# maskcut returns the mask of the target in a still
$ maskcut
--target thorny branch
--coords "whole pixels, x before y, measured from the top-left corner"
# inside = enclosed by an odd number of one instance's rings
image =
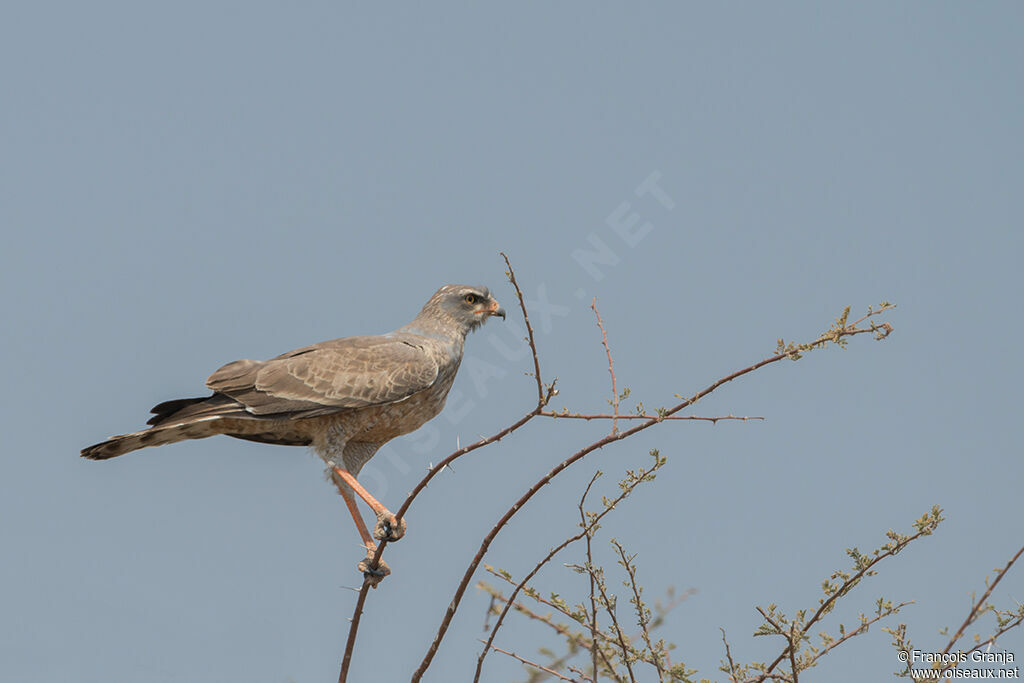
[[[492,629],[486,644],[490,646],[503,623],[518,594],[523,590],[538,572],[560,552],[570,545],[584,538],[587,538],[588,562],[592,561],[590,553],[590,539],[602,519],[635,490],[639,484],[649,481],[649,477],[666,461],[658,455],[651,466],[632,478],[627,486],[624,486],[617,497],[605,503],[605,508],[599,513],[586,514],[583,509],[586,498],[601,472],[597,471],[584,491],[578,506],[581,515],[580,532],[570,537],[551,550],[514,588]],[[596,604],[593,592],[594,577],[591,575],[592,635],[595,640],[598,634],[596,618]],[[474,678],[474,683],[480,680],[482,665],[487,653],[486,647],[480,653]],[[491,572],[512,583],[511,578],[499,572]],[[596,663],[597,652],[596,647],[592,645],[592,655]],[[598,670],[595,663],[595,677]]]
[[[960,627],[947,644],[943,651],[948,654],[955,644],[962,636],[967,627],[977,619],[983,611],[988,599],[993,591],[1016,561],[1024,552],[1024,547],[1022,547],[997,574],[995,579],[989,584],[987,589],[982,596],[973,606],[967,617]]]
[[[584,447],[561,462],[533,485],[516,501],[487,534],[463,575],[462,580],[446,610],[432,642],[411,680],[416,683],[423,677],[449,628],[476,570],[490,546],[505,526],[522,507],[556,476],[588,455],[615,441],[620,441],[662,422],[667,418],[683,410],[731,381],[784,359],[797,359],[807,351],[822,348],[830,342],[845,346],[849,337],[870,333],[877,339],[884,339],[892,333],[893,327],[887,323],[876,324],[872,322],[866,327],[859,327],[868,318],[894,307],[888,303],[884,303],[877,309],[869,308],[867,313],[853,323],[848,323],[850,308],[846,308],[834,325],[812,342],[804,344],[791,343],[787,345],[780,340],[776,353],[750,366],[727,375],[663,412],[659,411],[657,417],[624,431],[610,434]]]
[[[608,342],[606,330],[596,304],[596,297],[592,299],[591,309],[594,311],[597,321],[597,325],[602,333],[602,341],[608,360],[608,368],[611,379],[612,398],[610,402],[613,408],[612,429],[613,434],[618,431],[617,421],[619,413],[619,404],[620,398],[617,388],[617,383],[612,355]]]
[[[810,344],[785,344],[781,341],[775,355],[723,377],[689,398],[678,396],[682,401],[669,409],[659,409],[657,415],[642,414],[628,418],[644,420],[640,424],[624,431],[616,431],[617,421],[627,417],[618,415],[617,396],[613,406],[613,432],[581,449],[558,464],[520,497],[487,534],[466,571],[446,611],[433,641],[412,678],[414,682],[420,680],[436,654],[474,574],[494,539],[517,512],[542,488],[556,476],[591,452],[634,435],[663,421],[674,418],[675,414],[691,406],[726,383],[780,360],[800,358],[803,353],[833,343],[844,346],[849,337],[871,332],[877,340],[885,338],[893,329],[888,323],[861,325],[865,320],[891,308],[891,304],[883,303],[877,310],[873,309],[853,323],[848,323],[849,307],[829,330]],[[556,394],[555,382],[546,384],[542,381],[539,357],[532,328],[522,293],[507,255],[502,252],[507,268],[506,273],[515,290],[528,332],[527,340],[532,354],[537,392],[537,405],[516,422],[491,436],[459,449],[434,466],[410,493],[397,512],[396,517],[403,518],[415,499],[435,476],[455,460],[477,449],[498,441],[514,432],[539,415],[554,417],[576,417],[580,419],[604,419],[604,416],[588,416],[550,413],[544,409]],[[381,578],[368,574],[364,579],[354,610],[342,662],[339,683],[345,683],[351,663],[354,646],[369,589],[375,587]],[[388,541],[381,541],[369,563],[371,569],[377,567]],[[714,422],[723,419],[759,419],[730,416],[703,419]],[[609,351],[609,370],[615,379]],[[691,419],[702,419],[695,416],[679,416]]]
[[[581,449],[561,462],[523,494],[499,520],[482,541],[480,547],[467,568],[444,615],[433,640],[411,680],[417,683],[429,667],[446,633],[476,570],[494,539],[517,512],[540,490],[566,469],[592,452],[605,446],[630,437],[661,422],[666,418],[694,404],[728,382],[755,371],[767,365],[787,359],[799,359],[804,352],[825,347],[829,342],[845,347],[848,338],[871,332],[878,341],[888,336],[894,328],[888,323],[870,323],[865,327],[859,326],[866,320],[892,308],[891,304],[884,302],[878,309],[870,308],[867,314],[852,323],[848,322],[849,306],[829,329],[812,342],[804,344],[784,343],[780,338],[777,353],[761,361],[723,377],[697,393],[666,410],[660,411],[658,416],[630,429],[608,435]]]
[[[993,591],[1024,552],[1023,546],[996,575],[983,594],[973,605],[968,615],[957,631],[952,637],[942,652],[949,653],[962,636],[967,628],[981,616],[989,611],[996,613],[999,627],[995,634],[984,641],[977,643],[971,648],[971,652],[978,650],[994,642],[1004,633],[1024,623],[1024,606],[1016,613],[1003,613],[987,602]],[[941,668],[939,675],[944,675],[946,671],[957,666],[955,661]]]
[[[652,643],[649,630],[650,612],[644,605],[641,595],[642,589],[638,584],[636,578],[636,567],[633,562],[635,555],[629,557],[623,547],[615,538],[611,542],[620,557],[620,564],[626,571],[629,578],[629,586],[633,594],[631,601],[634,606],[644,642],[652,655],[653,663],[657,671],[659,681],[664,682],[664,671],[661,659],[662,651]]]
[[[871,626],[883,619],[896,613],[904,607],[914,604],[914,601],[903,601],[885,610],[881,610],[873,618],[864,620],[857,628],[850,631],[824,648],[811,659],[807,667],[813,666],[815,663],[829,652],[852,638],[867,632]]]
[[[621,659],[627,669],[631,683],[636,683],[636,678],[632,668],[631,657],[632,649],[628,643],[617,619],[615,599],[608,596],[601,573],[604,571],[590,566],[588,570],[595,578],[602,605],[610,616],[617,642],[621,650]]]
[[[576,620],[576,617],[568,606],[545,598],[537,591],[524,586],[523,592],[527,593],[533,600],[540,604],[550,608],[570,619]],[[486,565],[484,569],[494,576],[503,580],[514,587],[518,585],[507,575],[501,571]],[[611,645],[620,646],[615,636],[610,636],[599,630],[596,635],[597,639]],[[496,595],[499,600],[505,601],[510,600],[496,593],[494,589],[481,581],[477,586],[492,595]],[[576,564],[567,564],[568,567],[580,573],[586,573],[587,568]],[[527,609],[519,603],[515,603],[515,608],[525,614]]]
[[[589,598],[591,610],[589,627],[591,634],[591,661],[593,669],[593,676],[595,683],[599,678],[598,655],[600,651],[597,642],[597,635],[599,630],[595,590],[595,576],[588,571],[589,587]],[[592,528],[597,528],[593,525],[589,525],[590,528],[585,528],[586,546],[586,560],[588,568],[593,566],[592,540]],[[586,494],[600,474],[600,470],[597,470],[580,501],[578,508],[582,525],[587,525],[587,517],[584,505]],[[606,512],[614,508],[614,504],[606,507]]]
[[[575,633],[564,625],[556,622],[548,616],[539,614],[523,603],[512,601],[495,588],[481,582],[477,585],[499,602],[510,605],[517,611],[531,619],[545,624],[557,634],[570,640],[577,645],[589,648],[591,641],[585,638],[582,633]]]
[[[864,577],[874,575],[874,567],[882,561],[899,553],[908,545],[919,538],[932,534],[942,520],[940,507],[935,506],[930,513],[926,514],[916,522],[917,533],[907,536],[891,531],[886,534],[891,541],[870,555],[862,554],[854,548],[847,551],[854,559],[857,571],[851,575],[838,571],[831,577],[844,579],[839,585],[826,582],[825,586],[828,597],[822,600],[820,605],[808,621],[803,622],[799,629],[788,633],[777,624],[768,614],[774,614],[774,605],[770,606],[767,613],[760,607],[756,608],[773,628],[762,627],[758,634],[763,635],[774,634],[786,637],[789,643],[771,664],[767,666],[755,680],[759,683],[773,677],[772,672],[784,659],[789,658],[791,665],[795,667],[796,650],[815,624],[833,609],[837,600],[850,592]],[[898,608],[883,609],[884,604],[879,604],[879,613],[894,614]],[[802,668],[807,669],[811,663],[807,663]],[[816,661],[817,657],[810,661]]]
[[[731,683],[739,683],[739,673],[736,665],[733,659],[728,641],[726,637],[726,633],[724,629],[720,628],[722,635],[722,640],[725,648],[728,665],[728,672],[730,675],[730,679]]]
[[[542,615],[521,602],[512,602],[497,589],[483,582],[479,582],[477,586],[499,602],[508,604],[519,613],[532,620],[544,624],[573,646],[589,651],[596,645],[598,655],[606,670],[615,680],[619,680],[608,648],[620,649],[618,640],[616,636],[597,631],[595,637],[587,638],[582,631],[574,631],[569,627],[554,620],[551,613]],[[580,619],[557,603],[544,599],[535,591],[530,591],[530,597],[537,602],[568,618],[573,622],[580,623]],[[661,621],[667,613],[678,606],[696,591],[690,589],[665,606],[659,606],[659,615],[655,621]],[[646,652],[630,647],[630,655],[643,662],[654,665],[654,659]],[[495,571],[489,570],[496,577],[512,583],[510,579]],[[568,565],[578,571],[583,569],[577,565]],[[572,666],[566,666],[570,670],[574,670]]]
[[[640,484],[654,480],[656,471],[668,461],[653,449],[650,454],[655,460],[650,467],[639,471],[627,470],[625,478],[619,483],[620,495],[613,499],[602,497],[604,509],[600,512],[584,512],[582,508],[586,493],[579,506],[581,513],[581,526],[586,531],[568,539],[550,552],[522,582],[517,585],[508,572],[485,565],[485,571],[515,587],[512,599],[521,591],[537,602],[548,607],[575,622],[588,626],[591,636],[589,641],[580,633],[574,633],[542,616],[502,595],[495,589],[481,581],[476,585],[495,599],[506,603],[506,608],[502,613],[502,622],[510,607],[531,618],[545,623],[572,644],[590,650],[592,663],[597,656],[613,680],[619,680],[612,662],[616,655],[607,653],[603,645],[610,646],[635,660],[639,660],[661,669],[670,663],[662,641],[651,645],[647,650],[639,650],[628,643],[633,639],[643,637],[644,633],[625,640],[617,630],[608,635],[596,627],[597,598],[592,594],[590,611],[580,604],[576,611],[554,594],[550,600],[543,598],[538,591],[526,585],[553,556],[571,543],[585,537],[590,542],[602,518],[613,510]],[[569,564],[565,565],[578,573],[587,574],[596,591],[601,593],[601,606],[607,609],[614,606],[614,598],[605,592],[603,575],[598,575],[591,555],[587,565]],[[691,589],[678,596],[671,590],[668,606],[657,605],[658,616],[652,620],[649,609],[640,602],[645,615],[641,628],[658,627],[667,613],[679,605],[695,592]],[[478,663],[474,683],[480,678],[482,659]],[[587,486],[587,492],[602,472],[598,471]],[[491,635],[492,639],[502,623],[498,623]],[[600,674],[601,668],[595,665],[594,671]],[[641,591],[637,586],[635,596]],[[622,651],[623,642],[628,647]]]
[[[573,683],[575,679],[569,678],[556,671],[544,666],[540,664],[524,658],[512,652],[500,648],[491,644],[487,644],[488,648],[501,653],[505,654],[514,658],[526,665],[548,674],[556,677],[561,680]]]
[[[674,420],[706,421],[714,423],[727,420],[743,421],[758,420],[765,420],[764,416],[736,416],[732,415],[722,416],[680,416],[676,415],[664,417],[645,413],[641,414],[590,414],[570,413],[566,411],[557,412],[544,410],[540,412],[540,416],[562,419],[580,419],[588,421],[598,419],[627,420],[655,420],[660,418],[665,421]]]

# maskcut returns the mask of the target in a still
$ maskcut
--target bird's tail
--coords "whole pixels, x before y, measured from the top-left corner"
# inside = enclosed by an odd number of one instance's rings
[[[222,419],[218,417],[211,417],[194,422],[153,427],[139,432],[113,436],[107,440],[82,449],[81,456],[93,460],[102,460],[111,458],[144,448],[163,445],[184,440],[204,438],[222,433],[215,424]]]
[[[224,433],[222,427],[223,419],[239,409],[238,404],[225,396],[217,394],[210,397],[169,401],[160,404],[152,409],[154,415],[147,423],[155,426],[142,431],[111,437],[107,440],[82,449],[81,456],[93,460],[104,460],[144,448],[163,445],[191,439],[198,439]]]

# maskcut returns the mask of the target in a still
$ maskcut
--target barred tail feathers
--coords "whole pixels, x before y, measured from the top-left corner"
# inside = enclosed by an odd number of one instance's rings
[[[241,411],[241,405],[221,393],[206,397],[179,399],[164,402],[152,408],[153,417],[146,423],[154,426],[146,430],[112,437],[106,441],[82,449],[81,456],[93,460],[103,460],[119,456],[143,448],[168,444],[184,440],[204,438],[224,432],[220,429],[221,419]]]
[[[81,456],[93,460],[105,460],[144,448],[169,444],[184,440],[204,438],[223,433],[217,424],[222,419],[218,416],[212,416],[182,424],[174,424],[157,426],[138,432],[114,436],[107,440],[82,449]]]

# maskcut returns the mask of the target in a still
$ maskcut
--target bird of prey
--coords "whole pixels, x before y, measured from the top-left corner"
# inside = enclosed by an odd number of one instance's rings
[[[389,440],[417,429],[441,411],[462,359],[466,335],[492,316],[506,317],[504,310],[486,287],[447,285],[438,290],[409,324],[384,335],[341,338],[304,347],[265,361],[239,360],[219,368],[206,382],[212,396],[167,401],[154,407],[146,430],[117,436],[81,450],[82,457],[101,461],[143,448],[222,434],[241,439],[281,445],[310,446],[327,463],[327,474],[344,498],[368,553],[359,569],[379,579],[391,572],[382,561],[376,570],[370,570],[368,561],[377,548],[373,539],[397,540],[405,534],[405,523],[374,498],[356,479],[362,466]],[[378,521],[371,535],[357,507],[355,496],[361,497],[375,512]]]

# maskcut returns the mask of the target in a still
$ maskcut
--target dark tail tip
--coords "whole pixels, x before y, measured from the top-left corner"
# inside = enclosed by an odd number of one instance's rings
[[[84,458],[92,460],[102,460],[109,459],[121,454],[113,447],[115,442],[111,441],[106,441],[101,443],[95,444],[81,450],[80,455]]]
[[[207,397],[191,398],[170,400],[161,403],[153,407],[150,412],[154,414],[147,422],[148,425],[157,425],[181,410],[186,407],[203,402],[212,397]]]

